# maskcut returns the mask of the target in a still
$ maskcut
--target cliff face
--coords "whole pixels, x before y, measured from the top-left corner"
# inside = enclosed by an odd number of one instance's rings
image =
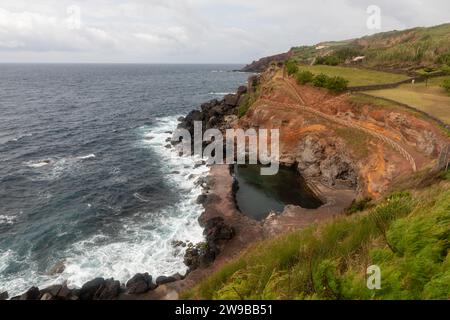
[[[449,139],[433,121],[400,106],[374,105],[372,101],[367,102],[359,97],[347,93],[338,95],[310,86],[300,86],[292,79],[284,75],[282,69],[272,65],[267,71],[258,76],[250,77],[247,88],[241,87],[236,94],[227,96],[221,101],[214,100],[203,105],[200,111],[193,111],[179,125],[192,131],[195,119],[203,121],[205,129],[213,127],[223,130],[229,128],[280,129],[280,160],[282,165],[295,167],[311,185],[317,185],[340,190],[354,190],[359,197],[380,198],[396,183],[409,178],[412,174],[424,172],[434,167],[442,149],[449,144]],[[237,118],[238,110],[241,111],[243,103],[248,109],[243,117]]]
[[[424,119],[406,109],[372,105],[368,103],[357,101],[349,94],[337,95],[309,86],[298,86],[293,79],[284,78],[281,70],[272,67],[259,77],[259,95],[246,114],[233,125],[244,128],[255,128],[280,129],[281,164],[296,167],[305,178],[313,183],[318,183],[331,188],[356,190],[360,197],[367,196],[378,198],[387,192],[392,184],[416,172],[433,167],[444,145],[448,144],[448,139],[431,120]]]
[[[264,71],[269,67],[272,62],[283,62],[291,58],[293,53],[292,50],[288,51],[288,52],[275,55],[262,58],[256,61],[254,61],[250,64],[244,67],[241,71],[246,72],[254,72],[259,73]]]

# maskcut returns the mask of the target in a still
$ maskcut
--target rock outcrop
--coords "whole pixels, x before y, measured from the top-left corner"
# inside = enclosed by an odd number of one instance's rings
[[[243,72],[255,72],[259,73],[264,71],[269,67],[271,63],[275,62],[276,63],[283,62],[291,58],[293,53],[292,50],[288,51],[288,52],[270,56],[262,58],[247,65],[243,68],[240,70]]]
[[[147,273],[142,274],[141,273],[137,274],[126,283],[126,289],[128,294],[140,294],[156,289],[157,285],[153,284],[152,280],[152,276],[151,276]]]
[[[235,230],[231,226],[227,225],[222,217],[216,217],[205,221],[203,234],[205,235],[206,241],[195,245],[190,245],[187,249],[184,259],[184,263],[188,266],[190,271],[200,268],[204,268],[210,265],[220,253],[221,249],[220,249],[225,243],[233,238],[235,234]]]

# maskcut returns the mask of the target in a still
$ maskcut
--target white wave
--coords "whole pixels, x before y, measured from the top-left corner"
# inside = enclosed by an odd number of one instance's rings
[[[18,216],[0,215],[0,225],[11,225],[15,223],[17,219],[17,217]]]
[[[222,96],[229,95],[227,94],[232,94],[232,92],[210,92],[209,95]]]
[[[98,235],[75,244],[67,254],[66,263],[66,268],[61,277],[68,281],[68,285],[78,287],[87,281],[99,276],[106,277],[113,277],[118,280],[125,282],[135,274],[141,272],[148,272],[155,277],[162,275],[170,275],[178,272],[182,274],[186,272],[187,268],[184,264],[183,259],[185,250],[180,248],[174,249],[171,243],[175,240],[181,240],[196,243],[203,241],[203,231],[198,222],[198,219],[204,208],[195,201],[202,192],[201,187],[195,186],[194,179],[185,179],[191,172],[197,176],[208,174],[209,169],[206,165],[194,168],[200,158],[184,157],[179,157],[176,150],[166,148],[166,140],[171,136],[170,131],[177,127],[177,117],[159,118],[156,126],[149,128],[140,128],[143,131],[141,145],[151,149],[160,156],[160,161],[164,164],[161,168],[162,172],[167,178],[167,183],[180,192],[180,200],[172,205],[157,211],[151,211],[137,214],[139,223],[132,220],[123,222],[123,229],[113,238]],[[145,202],[150,201],[136,192],[133,197]],[[150,141],[149,136],[153,137]]]
[[[96,158],[96,155],[94,154],[89,154],[89,155],[77,157],[77,159],[83,160]]]
[[[138,193],[134,193],[134,195],[133,196],[139,200],[140,200],[144,202],[149,202],[152,200],[146,199],[141,195]]]
[[[20,135],[19,137],[12,139],[12,141],[18,141],[24,139],[24,138],[33,136],[33,134],[22,134],[24,135]]]
[[[48,165],[52,162],[49,160],[43,160],[45,161],[33,162],[27,162],[26,165],[31,168],[40,168]]]
[[[197,243],[204,240],[203,231],[198,222],[198,218],[203,211],[203,206],[196,203],[196,199],[202,192],[201,187],[195,185],[195,179],[186,178],[191,174],[197,177],[205,175],[209,172],[209,168],[205,165],[195,168],[195,164],[200,160],[196,157],[179,157],[175,148],[166,148],[167,138],[171,137],[170,131],[175,129],[178,123],[177,117],[160,118],[155,126],[140,128],[142,134],[141,147],[150,148],[160,157],[162,174],[166,177],[168,185],[178,192],[180,196],[179,201],[167,207],[158,210],[138,213],[134,216],[122,221],[122,229],[114,236],[99,234],[74,244],[65,253],[64,259],[66,267],[62,274],[51,276],[38,272],[38,267],[30,263],[30,267],[12,278],[2,279],[1,266],[9,265],[15,259],[13,253],[0,254],[0,289],[8,290],[12,296],[25,292],[32,285],[43,287],[66,281],[70,287],[80,287],[86,282],[96,277],[114,278],[122,282],[126,282],[136,273],[149,272],[152,276],[169,275],[176,273],[184,274],[187,269],[183,261],[185,249],[172,247],[173,240],[179,240]],[[148,200],[137,193],[133,195],[142,201]],[[149,132],[154,139],[145,139]],[[68,164],[60,163],[62,167]]]

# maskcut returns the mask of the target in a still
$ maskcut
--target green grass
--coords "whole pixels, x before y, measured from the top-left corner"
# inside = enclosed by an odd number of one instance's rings
[[[238,117],[240,118],[246,115],[251,106],[255,103],[258,98],[260,94],[261,89],[259,85],[256,88],[255,92],[247,93],[244,95],[237,109]]]
[[[262,242],[202,282],[192,290],[184,294],[182,298],[201,299],[375,299],[450,299],[450,186],[448,182],[442,182],[427,189],[410,193],[395,193],[365,212],[339,218],[331,222]],[[381,269],[381,290],[369,290],[366,285],[367,278],[366,270],[369,265],[378,265]]]
[[[441,85],[444,79],[445,78],[431,78],[426,87],[425,83],[405,84],[393,89],[389,89],[370,91],[366,92],[369,94],[377,97],[386,98],[400,102],[425,112],[439,119],[448,124],[450,124],[450,97]]]
[[[333,77],[339,76],[344,78],[349,81],[349,86],[360,86],[381,84],[398,82],[404,80],[408,79],[408,77],[404,75],[390,73],[371,70],[365,69],[345,67],[332,66],[320,65],[316,65],[312,66],[300,66],[300,71],[309,71],[315,74],[320,74],[322,73],[328,76]]]

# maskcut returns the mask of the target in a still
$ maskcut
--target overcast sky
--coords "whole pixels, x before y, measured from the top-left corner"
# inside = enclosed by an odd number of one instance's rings
[[[109,0],[0,0],[0,62],[76,62],[189,63],[246,63],[263,56],[286,51],[292,46],[317,43],[321,41],[346,39],[382,31],[420,26],[427,26],[450,22],[450,0],[259,0],[137,0],[131,1]],[[369,30],[365,22],[369,16],[366,11],[369,5],[378,5],[381,10],[381,30]]]

